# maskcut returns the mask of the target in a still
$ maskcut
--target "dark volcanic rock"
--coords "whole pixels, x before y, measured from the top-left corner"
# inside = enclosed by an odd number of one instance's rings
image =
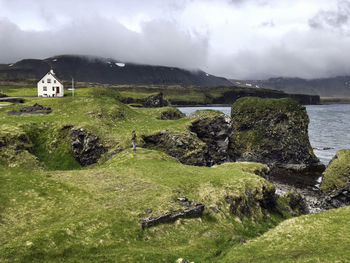
[[[194,120],[189,128],[192,132],[196,133],[199,139],[206,143],[208,150],[207,154],[208,156],[208,164],[211,165],[216,164],[220,164],[224,162],[229,160],[228,149],[229,143],[229,139],[232,135],[232,129],[231,118],[224,114],[219,114],[215,116],[211,116],[205,115],[206,111],[196,112],[191,117],[199,116]]]
[[[164,214],[157,216],[151,216],[144,219],[140,221],[140,224],[142,229],[162,223],[173,222],[179,218],[189,218],[200,217],[204,214],[203,213],[205,207],[204,204],[198,203],[191,203],[191,206],[187,208],[180,211],[168,212]]]
[[[275,176],[279,176],[298,175],[303,176],[307,175],[317,177],[321,175],[325,168],[314,154],[308,138],[308,128],[309,120],[305,108],[292,99],[263,99],[251,97],[239,99],[232,107],[231,114],[233,126],[233,133],[230,144],[230,153],[233,159],[240,161],[247,161],[260,162],[268,165],[271,169],[270,175]]]
[[[241,219],[245,216],[246,217],[252,217],[258,209],[262,208],[266,209],[270,211],[274,211],[276,207],[277,201],[277,197],[275,193],[275,188],[268,189],[264,185],[261,190],[256,189],[255,191],[246,190],[245,196],[238,196],[234,197],[229,195],[225,197],[225,201],[230,205],[230,211]]]
[[[150,135],[143,135],[144,147],[154,149],[160,150],[165,152],[171,156],[177,159],[182,163],[186,164],[202,166],[206,166],[208,162],[206,154],[207,152],[207,148],[206,144],[199,140],[196,134],[189,132],[189,131],[177,133],[166,130]]]
[[[169,104],[168,100],[167,100],[164,98],[162,93],[158,93],[160,94],[150,96],[144,99],[143,100],[142,105],[143,103],[144,107],[151,108],[157,107],[161,107],[168,106]]]
[[[69,132],[72,138],[71,149],[74,157],[82,166],[86,166],[91,164],[96,163],[101,156],[106,150],[106,149],[100,142],[99,138],[95,135],[89,132],[82,128],[78,129],[73,129]]]
[[[135,104],[136,102],[136,105],[132,105],[132,106],[141,107],[152,108],[169,106],[170,105],[169,101],[165,98],[164,97],[162,93],[158,93],[160,94],[152,95],[150,96],[145,98],[139,99],[130,98],[130,97],[122,99],[122,102],[126,104]]]
[[[186,115],[176,108],[169,108],[171,109],[162,112],[160,117],[159,118],[159,119],[164,120],[176,120],[185,117]]]
[[[48,114],[52,112],[51,108],[49,107],[45,107],[37,103],[32,106],[28,106],[24,107],[18,111],[12,111],[8,112],[9,115],[13,115],[30,114]]]
[[[347,186],[340,190],[335,190],[327,193],[325,198],[322,203],[322,207],[325,209],[340,208],[338,207],[349,206],[350,204],[350,181],[348,181],[347,184]]]

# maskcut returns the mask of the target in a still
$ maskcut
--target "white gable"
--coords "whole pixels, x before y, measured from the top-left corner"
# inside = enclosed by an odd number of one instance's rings
[[[63,97],[64,95],[64,87],[60,80],[58,79],[52,69],[37,83],[38,92],[38,96],[41,97]]]

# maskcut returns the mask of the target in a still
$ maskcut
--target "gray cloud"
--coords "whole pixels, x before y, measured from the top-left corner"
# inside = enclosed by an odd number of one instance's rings
[[[309,23],[310,27],[318,29],[323,29],[327,28],[340,29],[344,27],[348,30],[350,29],[350,1],[346,0],[338,0],[337,5],[337,9],[335,10],[323,10],[319,11],[316,15],[309,20]]]
[[[124,61],[175,66],[189,68],[198,68],[206,63],[208,44],[208,39],[204,36],[191,34],[187,32],[180,30],[176,24],[168,21],[159,20],[155,20],[148,22],[142,24],[142,29],[140,33],[129,30],[121,24],[115,21],[95,16],[88,20],[80,20],[72,23],[57,30],[37,31],[24,31],[14,24],[7,20],[0,20],[0,48],[7,51],[0,53],[0,61],[9,63],[24,58],[43,58],[60,54],[86,54],[98,56],[117,58]]]
[[[302,77],[311,78],[350,74],[350,27],[350,0],[341,0],[337,2],[336,8],[326,0],[310,0],[306,13],[302,0],[176,0],[131,0],[127,1],[117,0],[77,0],[73,1],[63,0],[53,3],[46,0],[32,0],[28,6],[28,0],[0,0],[0,63],[11,63],[26,58],[43,58],[64,54],[83,54],[113,58],[126,62],[133,62],[189,68],[201,68],[210,73],[227,77],[246,79],[256,79],[277,76]],[[318,11],[321,3],[324,9]],[[298,12],[302,7],[304,12]]]

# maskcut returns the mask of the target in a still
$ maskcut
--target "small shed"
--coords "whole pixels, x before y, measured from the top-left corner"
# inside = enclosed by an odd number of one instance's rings
[[[64,95],[64,87],[62,83],[55,74],[53,70],[51,69],[44,77],[40,79],[40,80],[37,84],[38,93],[38,97],[63,97]]]

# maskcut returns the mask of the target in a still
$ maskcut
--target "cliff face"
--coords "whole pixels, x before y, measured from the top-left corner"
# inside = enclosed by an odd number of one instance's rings
[[[308,126],[309,120],[305,108],[292,99],[263,99],[251,97],[239,99],[232,107],[231,112],[233,131],[230,143],[230,149],[232,157],[238,161],[248,161],[259,162],[267,164],[280,174],[284,173],[311,174],[323,172],[324,168],[314,154],[308,138]]]

